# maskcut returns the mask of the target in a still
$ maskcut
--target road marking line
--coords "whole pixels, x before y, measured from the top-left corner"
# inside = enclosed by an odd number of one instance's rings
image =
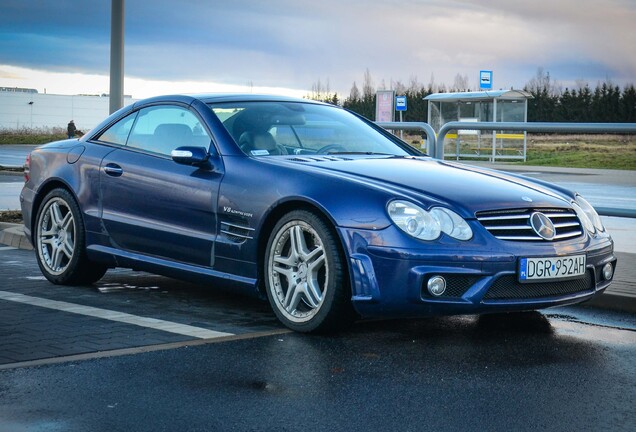
[[[112,350],[65,356],[34,360],[5,364],[0,365],[0,371],[4,370],[31,367],[36,367],[70,362],[74,362],[107,358],[177,349],[185,347],[193,347],[226,342],[254,339],[257,338],[288,334],[293,331],[286,329],[276,329],[267,331],[235,335],[210,339],[204,339],[153,345],[142,346]]]
[[[9,247],[0,247],[0,251],[15,250],[18,248],[7,246]]]
[[[10,301],[87,316],[100,318],[112,321],[125,323],[182,335],[202,339],[211,339],[235,335],[232,333],[220,332],[206,329],[152,318],[138,316],[130,314],[103,309],[41,298],[5,291],[0,291],[0,300]]]

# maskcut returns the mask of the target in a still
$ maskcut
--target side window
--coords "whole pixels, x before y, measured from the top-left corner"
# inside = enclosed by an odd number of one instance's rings
[[[121,145],[125,145],[137,114],[136,112],[125,117],[113,125],[101,134],[97,139],[101,141],[113,144]]]
[[[158,106],[141,109],[128,140],[128,146],[163,155],[169,156],[173,149],[183,146],[196,146],[209,148],[210,138],[196,116],[186,109],[175,106]]]

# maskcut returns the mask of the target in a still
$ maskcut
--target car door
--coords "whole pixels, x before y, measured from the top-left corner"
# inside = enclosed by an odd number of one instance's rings
[[[124,251],[201,266],[213,267],[217,200],[222,173],[218,166],[214,168],[202,168],[179,164],[171,159],[170,154],[173,149],[183,146],[202,146],[210,149],[211,142],[210,135],[202,126],[199,117],[186,106],[170,105],[160,105],[140,109],[125,144],[115,149],[101,161],[100,176],[101,219],[113,246]]]

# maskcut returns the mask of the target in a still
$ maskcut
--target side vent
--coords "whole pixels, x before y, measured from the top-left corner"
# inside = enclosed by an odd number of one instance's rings
[[[237,243],[241,243],[253,238],[253,233],[254,229],[247,226],[247,222],[245,221],[231,220],[233,221],[221,221],[220,232],[224,235],[231,241]]]

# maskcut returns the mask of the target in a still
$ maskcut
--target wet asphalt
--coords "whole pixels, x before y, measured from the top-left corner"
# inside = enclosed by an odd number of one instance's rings
[[[593,430],[631,431],[636,430],[636,316],[576,307],[522,314],[433,318],[424,320],[365,322],[337,335],[309,336],[294,333],[184,347],[155,352],[22,369],[0,371],[0,430],[5,431],[232,431],[366,431],[549,430],[570,431]]]

